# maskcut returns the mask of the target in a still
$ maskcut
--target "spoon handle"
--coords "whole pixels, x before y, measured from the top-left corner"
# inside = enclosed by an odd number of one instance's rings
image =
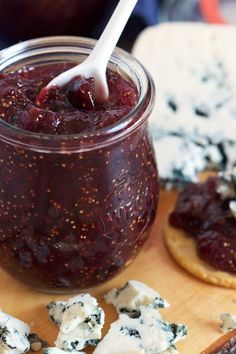
[[[101,66],[105,69],[112,53],[131,14],[138,0],[120,0],[107,25],[101,36],[98,41],[92,53],[90,54],[89,61],[95,60],[97,67]]]

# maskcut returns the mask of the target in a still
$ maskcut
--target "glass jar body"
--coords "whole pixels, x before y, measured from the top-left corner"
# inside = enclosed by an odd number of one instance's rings
[[[32,134],[24,135],[24,130],[19,140],[12,138],[6,129],[15,129],[0,123],[0,208],[1,212],[0,225],[0,264],[5,270],[18,279],[39,290],[54,292],[68,292],[95,286],[107,280],[132,261],[148,237],[155,218],[158,199],[158,183],[155,159],[147,118],[142,119],[153,93],[147,94],[141,105],[140,110],[132,115],[130,124],[118,135],[113,133],[101,141],[102,132],[91,137],[89,146],[83,142],[84,136],[73,136],[73,149],[69,135],[63,142],[60,137],[48,136],[39,137]],[[34,140],[39,139],[36,146]],[[50,142],[54,139],[53,146]]]
[[[0,142],[0,167],[1,171],[0,186],[2,214],[0,224],[0,261],[3,267],[14,276],[34,287],[43,290],[71,290],[93,286],[108,279],[133,259],[148,236],[155,217],[158,193],[156,167],[147,123],[127,138],[112,145],[101,149],[78,154],[64,154],[44,153],[22,149]]]

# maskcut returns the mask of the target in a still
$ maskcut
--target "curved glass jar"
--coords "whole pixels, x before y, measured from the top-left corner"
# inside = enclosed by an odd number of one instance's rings
[[[117,48],[108,66],[113,70],[117,70],[120,74],[133,80],[138,90],[138,103],[130,113],[117,123],[89,134],[65,135],[50,135],[34,133],[14,127],[0,119],[0,264],[8,272],[18,279],[39,290],[63,293],[94,286],[112,277],[133,259],[147,238],[155,218],[158,199],[158,184],[156,162],[148,125],[148,119],[154,104],[154,89],[152,80],[144,68],[129,54]],[[49,37],[20,43],[0,52],[0,71],[7,71],[19,68],[25,65],[38,65],[70,61],[81,61],[90,53],[95,41],[77,37]]]

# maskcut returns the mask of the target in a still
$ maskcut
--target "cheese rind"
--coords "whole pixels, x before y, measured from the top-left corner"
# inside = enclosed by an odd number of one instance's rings
[[[28,336],[30,332],[30,328],[27,324],[20,320],[14,317],[0,311],[0,352],[4,354],[21,354],[25,353],[29,350],[30,346],[29,339],[28,341]]]
[[[119,289],[115,288],[108,292],[104,297],[107,303],[112,305],[116,307],[118,313],[129,313],[135,317],[137,311],[141,305],[151,305],[155,308],[164,308],[169,306],[165,300],[160,297],[159,293],[154,290],[145,284],[134,280],[129,280],[125,285],[125,286]]]

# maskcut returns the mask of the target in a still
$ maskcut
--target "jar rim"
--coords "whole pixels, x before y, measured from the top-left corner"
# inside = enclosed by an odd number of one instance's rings
[[[141,125],[149,116],[153,108],[155,97],[154,93],[155,91],[154,83],[149,73],[139,61],[129,53],[122,49],[116,47],[109,61],[110,64],[123,65],[128,69],[132,70],[132,74],[136,76],[136,82],[139,86],[138,102],[133,109],[119,121],[90,133],[65,134],[57,135],[41,133],[37,133],[19,128],[0,119],[0,138],[4,141],[10,144],[20,146],[29,149],[43,152],[56,151],[61,152],[64,145],[63,153],[70,152],[86,151],[102,147],[119,140],[125,136],[130,134]],[[66,54],[70,53],[81,54],[81,51],[91,51],[97,41],[86,37],[70,36],[53,36],[49,37],[44,37],[33,39],[18,43],[0,51],[0,72],[16,64],[19,60],[39,56],[45,54],[57,54],[64,50]],[[96,138],[96,142],[92,143],[94,138]]]

